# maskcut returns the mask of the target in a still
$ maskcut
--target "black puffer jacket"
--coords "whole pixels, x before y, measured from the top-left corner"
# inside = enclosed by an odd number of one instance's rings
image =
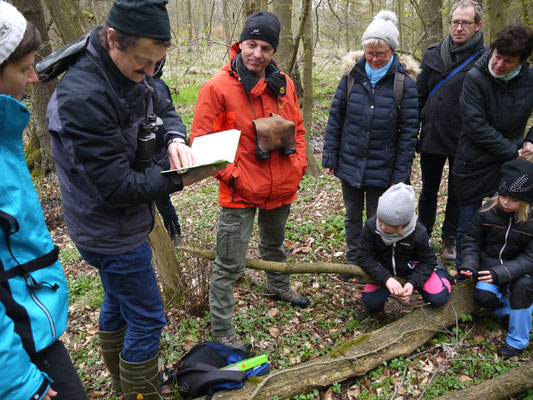
[[[457,196],[460,204],[469,204],[480,200],[496,192],[500,181],[500,169],[504,162],[517,158],[518,152],[522,145],[525,128],[533,108],[533,71],[525,61],[518,75],[506,83],[493,77],[487,69],[491,54],[490,52],[481,57],[466,77],[461,97],[462,131],[459,141],[453,171],[455,179]],[[526,136],[525,141],[533,142],[533,127]]]
[[[121,73],[98,40],[95,28],[91,33],[88,47],[68,69],[51,98],[47,110],[47,120],[52,142],[52,156],[56,165],[62,196],[65,218],[70,235],[77,246],[86,251],[104,254],[119,254],[133,249],[141,245],[153,227],[154,215],[153,200],[183,188],[181,178],[176,174],[161,174],[163,167],[155,164],[140,172],[134,170],[139,125],[151,110],[162,118],[168,132],[166,140],[175,137],[185,138],[185,128],[171,101],[154,88],[151,78],[140,83],[133,82]]]
[[[367,221],[361,235],[358,250],[357,262],[372,278],[377,283],[383,286],[390,277],[395,276],[403,277],[412,284],[415,289],[421,289],[431,275],[437,264],[437,260],[434,251],[429,245],[429,237],[424,226],[417,221],[415,230],[409,235],[392,245],[386,245],[381,238],[376,228],[377,218],[374,216]]]
[[[396,107],[393,88],[394,76],[397,71],[405,74],[406,70],[395,53],[392,64],[386,74],[373,89],[365,71],[366,61],[364,57],[359,58],[350,73],[355,78],[347,106],[346,102],[347,75],[343,76],[338,86],[330,111],[324,144],[322,164],[324,168],[334,168],[336,177],[358,188],[365,186],[387,188],[393,183],[406,182],[409,176],[414,155],[419,127],[417,94],[415,82],[408,76],[405,77],[403,98],[400,107]]]
[[[497,281],[496,283],[501,285],[509,283],[524,275],[533,273],[533,218],[524,224],[519,224],[514,221],[514,213],[507,213],[499,206],[492,210],[481,211],[488,208],[489,203],[486,203],[475,215],[464,238],[462,253],[463,261],[461,265],[461,270],[469,270],[476,275],[479,270],[490,270]]]
[[[419,101],[421,129],[420,136],[420,151],[427,153],[454,156],[461,131],[461,121],[459,101],[465,75],[473,66],[481,54],[479,51],[482,46],[471,53],[453,63],[449,68],[445,69],[441,56],[442,41],[429,46],[424,54],[421,64],[421,72],[417,78],[417,85]],[[429,94],[438,83],[452,71],[475,52],[479,52],[477,56],[448,80],[428,99]]]

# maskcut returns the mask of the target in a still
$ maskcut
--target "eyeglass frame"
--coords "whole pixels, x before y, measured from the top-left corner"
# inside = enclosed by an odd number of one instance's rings
[[[452,28],[457,29],[460,25],[463,29],[467,29],[469,28],[473,25],[477,24],[477,22],[463,21],[449,21],[449,24]]]
[[[365,50],[364,52],[365,58],[367,55],[371,58],[370,59],[378,58],[376,59],[385,59],[390,50],[392,53],[392,48],[391,50],[390,46],[388,50],[384,52],[368,53]]]

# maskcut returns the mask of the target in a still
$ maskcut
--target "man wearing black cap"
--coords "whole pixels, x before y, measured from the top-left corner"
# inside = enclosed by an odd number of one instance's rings
[[[234,306],[233,290],[235,283],[244,273],[246,252],[252,233],[255,214],[258,209],[259,251],[263,260],[284,262],[286,258],[283,244],[285,229],[291,203],[295,200],[298,186],[307,165],[305,150],[304,127],[293,82],[278,67],[272,59],[279,42],[280,24],[275,14],[268,12],[257,12],[247,19],[239,41],[230,48],[230,62],[200,89],[191,132],[191,138],[218,131],[237,129],[242,131],[235,162],[215,175],[219,182],[219,197],[221,208],[217,238],[217,255],[213,268],[210,291],[211,331],[215,341],[244,349],[248,347],[236,333],[232,321]],[[307,307],[309,300],[289,287],[289,276],[276,273],[267,273],[266,292],[276,299],[283,300],[300,307]],[[266,146],[274,138],[283,139],[284,146]],[[284,127],[275,133],[271,125],[272,121]]]
[[[193,162],[189,148],[184,145],[185,127],[170,101],[155,88],[151,79],[155,64],[163,58],[170,43],[170,27],[165,0],[115,0],[105,26],[96,27],[91,33],[86,47],[68,69],[50,100],[47,113],[48,126],[52,136],[52,156],[55,162],[61,188],[65,218],[69,232],[81,255],[90,264],[98,268],[105,294],[99,320],[100,340],[104,360],[111,374],[113,391],[124,393],[126,399],[137,399],[139,393],[145,399],[159,399],[157,357],[161,332],[166,322],[160,294],[151,263],[152,253],[146,239],[154,224],[154,201],[216,172],[216,168],[210,167],[182,174],[160,174],[167,167],[151,161],[155,150],[151,143],[159,141],[161,146],[166,145],[171,167],[190,166]],[[163,121],[166,132],[155,139],[147,120],[153,112]]]

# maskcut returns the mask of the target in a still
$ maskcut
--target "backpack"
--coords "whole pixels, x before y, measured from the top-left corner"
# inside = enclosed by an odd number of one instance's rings
[[[396,107],[399,108],[403,99],[403,90],[404,86],[405,74],[404,73],[396,72],[394,76],[393,88],[394,92],[395,102]],[[354,82],[354,77],[348,73],[347,78],[347,82],[346,103],[347,105]]]
[[[211,399],[213,393],[219,390],[241,388],[246,380],[253,376],[260,376],[266,374],[271,370],[268,362],[246,371],[221,370],[221,368],[245,359],[249,358],[250,354],[226,345],[206,341],[197,344],[181,359],[182,365],[177,371],[169,373],[169,377],[166,383],[177,386],[180,396],[185,399],[194,398],[207,395],[207,399]]]

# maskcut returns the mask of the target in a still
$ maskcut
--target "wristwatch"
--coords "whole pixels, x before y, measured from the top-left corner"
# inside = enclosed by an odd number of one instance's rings
[[[174,138],[170,139],[167,146],[171,144],[172,143],[177,143],[184,144],[185,142],[186,141],[182,138]]]

